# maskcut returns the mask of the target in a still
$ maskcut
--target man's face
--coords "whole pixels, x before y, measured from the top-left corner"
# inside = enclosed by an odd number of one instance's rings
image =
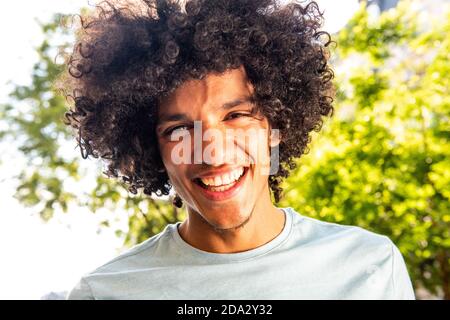
[[[270,145],[273,145],[273,140],[269,140],[269,124],[267,118],[255,112],[256,106],[249,100],[253,92],[253,87],[247,80],[245,69],[241,67],[221,74],[210,74],[201,80],[189,80],[161,101],[158,116],[157,134],[161,156],[172,185],[184,201],[190,212],[195,211],[205,221],[216,229],[229,229],[238,227],[247,221],[256,203],[261,196],[269,194],[267,169],[270,164]]]

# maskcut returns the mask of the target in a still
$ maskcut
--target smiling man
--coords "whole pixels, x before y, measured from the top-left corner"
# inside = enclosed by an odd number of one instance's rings
[[[68,73],[61,83],[73,90],[75,105],[66,115],[66,123],[76,129],[82,156],[102,157],[108,164],[108,176],[122,176],[133,193],[142,188],[146,195],[167,195],[172,188],[177,194],[173,205],[187,209],[187,220],[167,225],[164,230],[82,277],[68,295],[67,299],[414,299],[413,289],[402,257],[398,249],[388,238],[354,226],[346,226],[323,222],[302,215],[289,207],[283,208],[276,205],[282,195],[281,182],[295,166],[295,159],[306,152],[312,130],[320,130],[323,119],[333,112],[333,74],[328,64],[329,35],[321,31],[322,15],[315,2],[304,5],[296,3],[284,5],[272,0],[217,0],[177,2],[162,0],[120,3],[104,2],[91,17],[85,17],[78,41],[68,62]]]
[[[159,123],[156,129],[162,158],[172,184],[180,197],[187,203],[188,219],[179,226],[179,232],[182,238],[193,246],[209,252],[237,252],[251,249],[268,242],[281,232],[285,220],[279,209],[272,204],[267,176],[264,172],[263,164],[270,162],[270,147],[275,147],[278,141],[269,141],[269,126],[268,119],[255,111],[256,107],[252,101],[253,89],[246,76],[244,68],[240,67],[219,75],[213,74],[209,75],[202,80],[191,80],[185,83],[166,99],[160,103]],[[189,135],[194,129],[194,121],[199,121],[204,132],[193,136],[197,141],[190,139],[192,152],[186,164],[174,163],[173,149],[181,143],[170,136],[176,131]],[[196,150],[194,144],[202,151],[212,145],[213,157],[203,157],[203,162],[197,165],[194,160]],[[203,141],[209,130],[217,130],[214,141]],[[267,135],[257,135],[260,130]]]

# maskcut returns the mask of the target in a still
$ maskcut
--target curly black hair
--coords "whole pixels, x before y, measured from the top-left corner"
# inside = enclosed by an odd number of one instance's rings
[[[258,108],[268,119],[272,127],[280,130],[281,142],[279,146],[279,171],[269,177],[269,183],[276,203],[282,195],[281,183],[296,166],[294,159],[308,152],[311,130],[320,131],[324,117],[333,114],[334,74],[329,65],[329,46],[333,41],[327,32],[319,30],[323,22],[323,15],[315,1],[304,4],[293,2],[284,5],[276,0],[138,0],[131,2],[105,1],[97,5],[92,14],[81,17],[81,24],[73,50],[66,60],[66,71],[59,84],[73,100],[63,122],[76,130],[77,142],[83,157],[103,158],[107,165],[106,175],[121,179],[135,195],[141,187],[146,195],[169,195],[171,185],[159,152],[155,129],[159,100],[190,79],[201,79],[211,72],[223,72],[243,65],[249,80],[254,87],[254,100]]]

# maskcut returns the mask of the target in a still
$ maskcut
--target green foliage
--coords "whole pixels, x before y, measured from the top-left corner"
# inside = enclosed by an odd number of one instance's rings
[[[129,217],[128,230],[117,230],[117,236],[124,236],[125,244],[132,245],[158,233],[165,225],[182,219],[183,215],[165,201],[153,199],[144,195],[133,195],[128,192],[122,182],[109,179],[97,167],[95,184],[89,184],[83,179],[87,174],[89,161],[82,162],[79,154],[71,149],[67,150],[67,146],[75,146],[74,134],[62,121],[68,103],[62,95],[54,90],[54,82],[63,70],[62,66],[55,61],[68,46],[67,37],[73,36],[70,29],[65,27],[73,22],[72,18],[56,15],[50,23],[40,24],[46,40],[36,49],[39,56],[38,62],[34,65],[31,77],[31,86],[16,86],[10,94],[9,103],[0,106],[0,121],[6,125],[6,129],[0,131],[0,138],[5,143],[14,143],[27,160],[27,164],[16,178],[18,185],[15,196],[24,205],[34,207],[44,220],[51,219],[55,211],[67,212],[70,205],[88,207],[93,213],[102,208],[114,212],[118,210]],[[111,225],[110,221],[103,221],[101,225],[107,228]],[[94,159],[90,159],[90,165],[94,164]],[[75,190],[83,190],[82,193]]]
[[[32,69],[31,86],[16,86],[10,95],[11,103],[1,106],[0,112],[1,118],[8,126],[7,130],[0,132],[0,137],[13,139],[21,152],[27,156],[27,166],[18,176],[20,183],[15,196],[25,204],[32,206],[40,204],[39,209],[41,216],[45,219],[50,218],[57,207],[67,212],[67,203],[76,197],[74,193],[66,192],[63,186],[63,180],[69,176],[75,177],[78,170],[77,162],[68,161],[62,154],[58,153],[59,142],[68,137],[68,133],[60,119],[64,101],[62,97],[52,93],[52,80],[61,72],[61,68],[54,63],[50,54],[52,47],[50,43],[51,39],[50,35],[55,33],[57,29],[56,22],[41,27],[48,36],[36,50],[38,54],[39,59]],[[58,175],[57,171],[64,166],[64,173]]]
[[[366,3],[362,1],[359,9],[344,29],[339,32],[338,44],[340,48],[340,53],[343,57],[354,52],[368,54],[374,63],[381,63],[391,55],[390,46],[404,43],[414,35],[416,31],[415,19],[410,10],[408,4],[399,5],[395,10],[385,12],[380,18],[375,20],[371,18],[366,8]]]
[[[382,14],[378,20],[370,24],[364,4],[347,26],[337,35],[336,68],[338,91],[335,116],[315,138],[310,154],[298,160],[298,168],[285,183],[286,195],[282,203],[293,207],[303,214],[327,221],[358,226],[389,236],[399,247],[404,256],[415,287],[424,287],[434,293],[443,293],[446,299],[450,298],[449,278],[450,246],[450,148],[449,141],[450,91],[449,75],[450,45],[450,23],[436,26],[429,30],[418,31],[415,15],[407,11],[408,2],[402,2],[397,9]]]

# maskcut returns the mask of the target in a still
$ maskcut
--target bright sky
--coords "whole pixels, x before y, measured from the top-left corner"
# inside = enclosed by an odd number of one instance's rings
[[[98,221],[105,217],[100,214],[93,215],[85,208],[70,208],[68,215],[58,215],[48,223],[43,223],[31,209],[24,208],[12,197],[15,186],[7,179],[19,171],[25,164],[15,151],[13,146],[0,143],[0,152],[2,159],[0,166],[0,299],[38,299],[48,292],[66,291],[74,285],[81,275],[95,268],[117,255],[122,242],[114,235],[113,230],[97,234]],[[0,34],[2,46],[0,53],[0,103],[5,102],[10,88],[6,83],[10,81],[19,84],[29,84],[32,64],[38,59],[33,50],[43,39],[35,18],[46,22],[55,13],[76,13],[80,7],[88,4],[88,0],[14,0],[3,4],[0,13]],[[334,32],[340,29],[358,8],[358,0],[318,0],[320,8],[325,11],[325,31]]]

